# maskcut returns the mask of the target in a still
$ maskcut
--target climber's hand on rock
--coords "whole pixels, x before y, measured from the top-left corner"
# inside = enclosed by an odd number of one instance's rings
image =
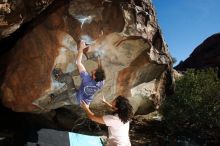
[[[78,51],[82,51],[89,46],[86,46],[85,41],[81,40],[80,41],[78,45]]]

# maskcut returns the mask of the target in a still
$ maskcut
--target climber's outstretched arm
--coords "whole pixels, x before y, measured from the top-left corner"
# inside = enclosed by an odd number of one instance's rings
[[[86,70],[84,66],[81,61],[82,61],[83,49],[85,49],[87,47],[84,41],[81,40],[78,46],[78,52],[76,62],[77,67],[79,72],[87,71]]]

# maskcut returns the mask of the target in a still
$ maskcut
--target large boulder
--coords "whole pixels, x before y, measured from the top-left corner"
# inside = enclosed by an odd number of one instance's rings
[[[69,93],[70,90],[68,81],[74,81],[77,88],[80,84],[80,80],[75,63],[77,51],[77,41],[81,39],[86,41],[91,46],[91,50],[83,58],[83,63],[89,72],[93,69],[97,67],[97,58],[100,57],[104,69],[106,73],[106,79],[104,87],[101,91],[96,94],[91,106],[95,109],[103,109],[100,98],[103,94],[107,100],[111,100],[118,95],[123,95],[129,98],[136,111],[142,114],[149,113],[152,109],[160,105],[162,98],[166,94],[166,90],[171,86],[172,80],[166,79],[170,77],[172,62],[167,47],[162,37],[160,29],[158,25],[154,9],[150,0],[135,1],[125,0],[101,1],[103,0],[73,0],[71,1],[54,1],[53,5],[59,5],[56,7],[51,6],[46,9],[47,13],[43,13],[42,17],[36,18],[32,25],[25,34],[16,43],[5,61],[7,61],[7,67],[1,88],[2,94],[1,99],[4,105],[18,112],[44,112],[61,107],[66,105],[66,99],[50,104],[51,95],[56,94]],[[54,71],[60,71],[67,77],[67,81],[61,82],[57,81],[54,76]]]

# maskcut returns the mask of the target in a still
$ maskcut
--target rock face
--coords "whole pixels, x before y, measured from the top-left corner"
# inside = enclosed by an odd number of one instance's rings
[[[0,3],[0,38],[3,38],[8,36],[14,32],[18,29],[19,29],[22,24],[27,22],[31,20],[31,19],[35,17],[47,7],[53,0],[34,0],[36,1],[28,0],[2,0],[4,1]]]
[[[160,104],[162,98],[165,94],[170,82],[167,78],[170,74],[172,64],[171,59],[157,23],[155,13],[150,0],[135,1],[123,0],[104,1],[100,0],[74,0],[70,1],[54,1],[53,5],[57,5],[57,7],[50,6],[42,14],[42,18],[36,18],[31,27],[16,43],[7,58],[7,67],[1,88],[2,95],[1,99],[4,105],[18,112],[43,112],[66,105],[66,100],[61,100],[53,104],[47,105],[52,93],[69,93],[72,80],[78,88],[80,84],[80,80],[75,63],[77,51],[77,41],[81,39],[86,41],[91,46],[91,50],[87,54],[87,58],[83,55],[83,63],[89,72],[97,67],[97,59],[99,55],[106,74],[106,79],[104,87],[101,91],[96,94],[91,106],[95,109],[103,108],[99,97],[104,95],[107,100],[111,100],[118,95],[123,95],[130,99],[132,105],[137,113],[145,114]],[[54,74],[55,69],[60,69],[64,76],[69,78],[63,82],[55,81]]]
[[[189,68],[194,68],[198,69],[212,67],[220,67],[220,33],[218,33],[213,35],[208,38],[201,44],[197,47],[195,49],[192,53],[189,58],[177,65],[175,68],[177,70],[183,71]]]

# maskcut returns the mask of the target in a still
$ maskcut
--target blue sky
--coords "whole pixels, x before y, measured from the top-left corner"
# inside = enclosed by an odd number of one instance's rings
[[[199,44],[200,44],[208,37],[215,33],[220,32],[220,0],[152,0],[154,6],[156,10],[159,23],[162,30],[163,36],[168,45],[171,55],[177,59],[177,65],[181,60],[185,60]]]

